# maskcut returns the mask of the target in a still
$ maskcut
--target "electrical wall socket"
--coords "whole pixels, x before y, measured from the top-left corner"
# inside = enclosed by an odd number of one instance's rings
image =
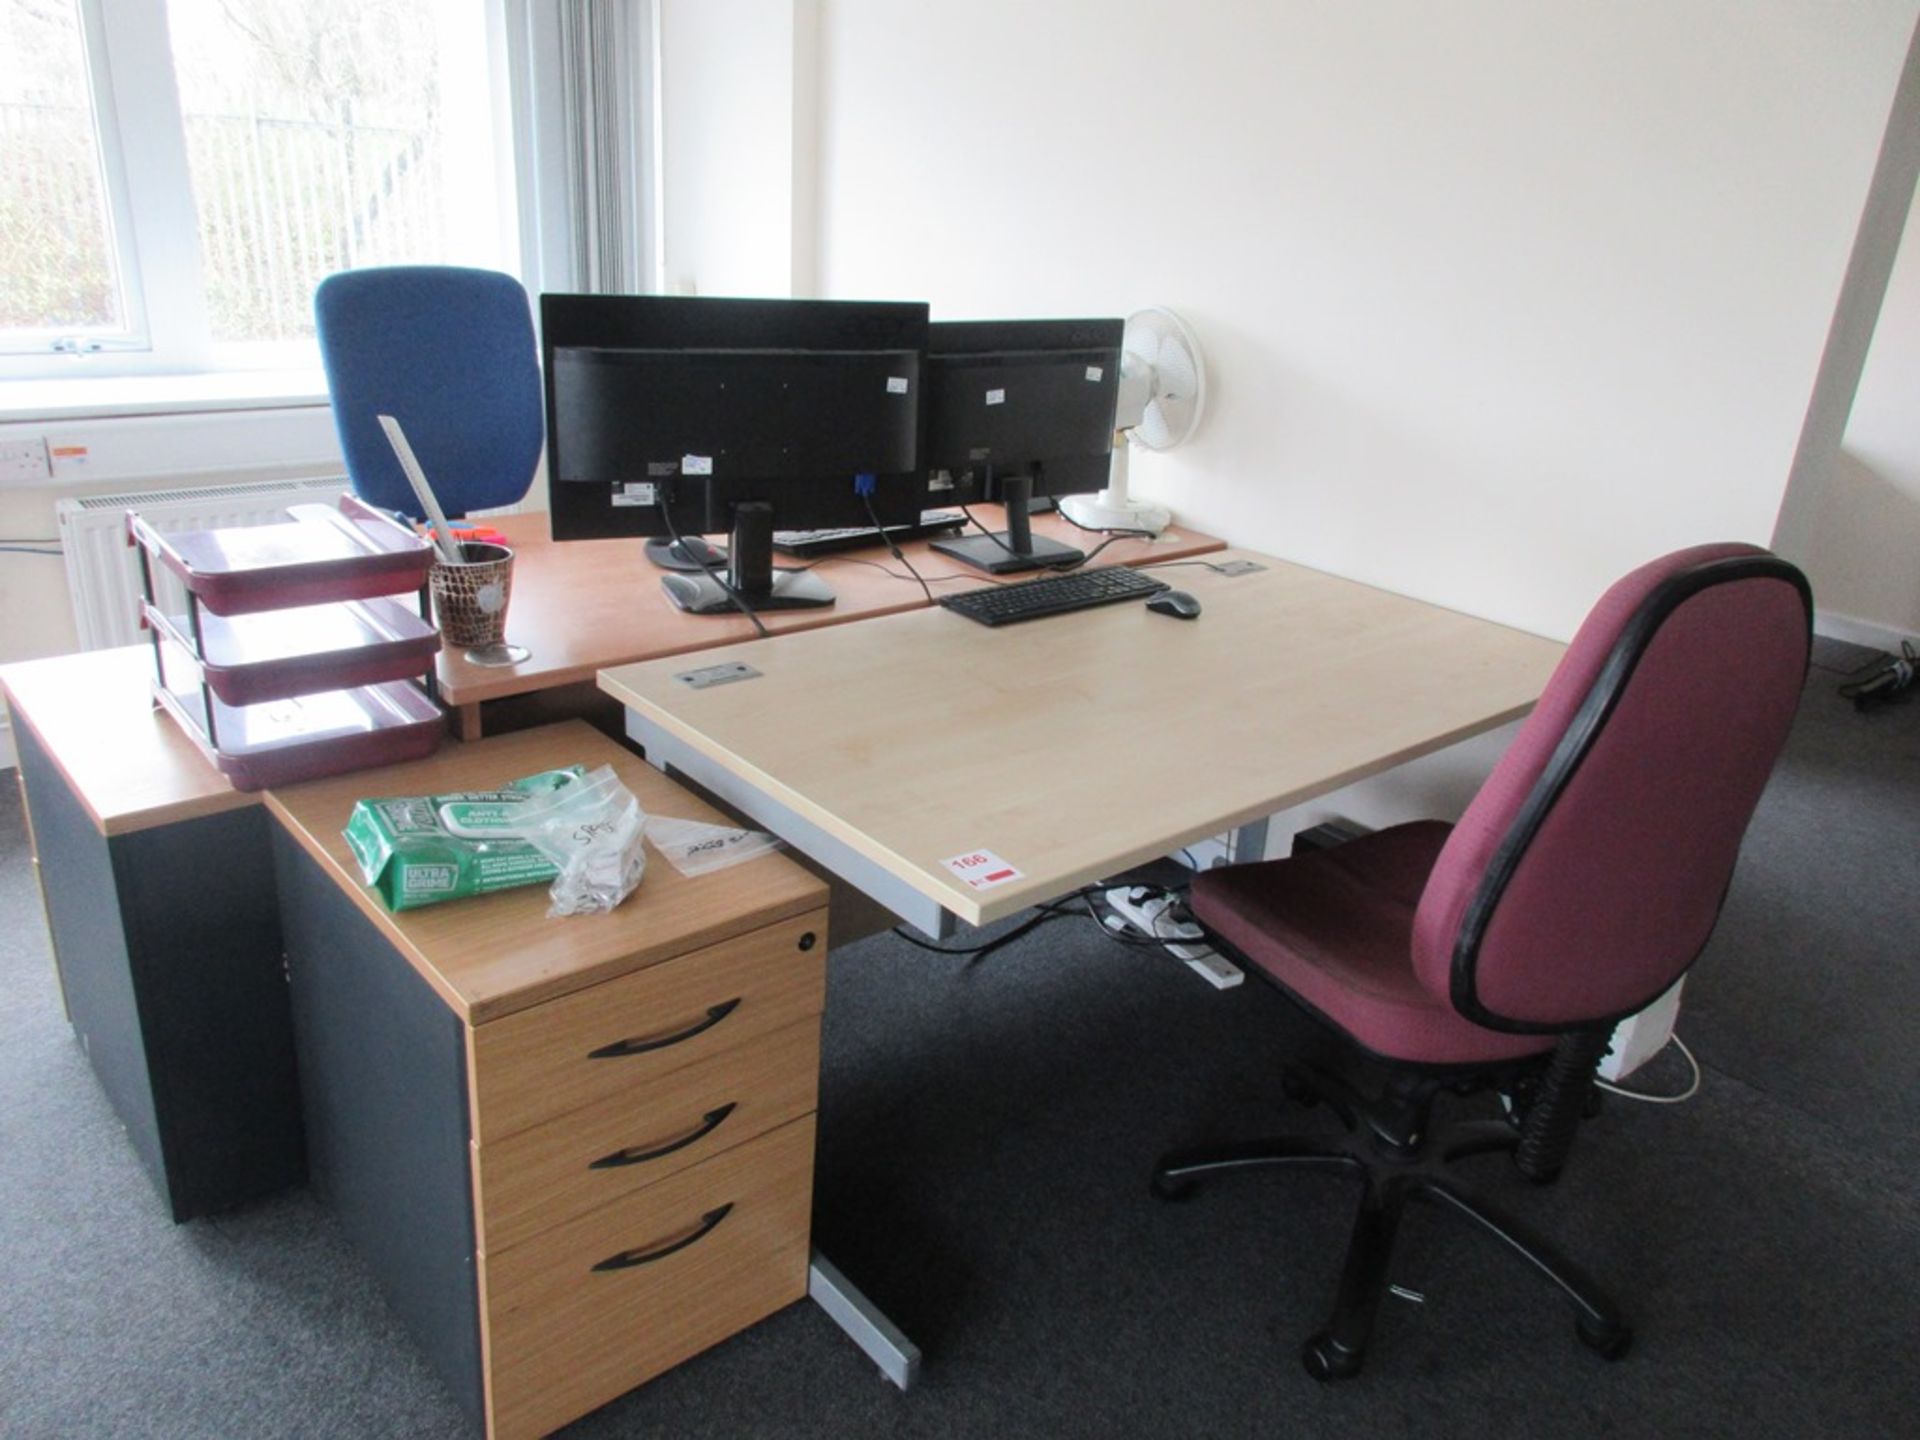
[[[51,478],[47,447],[43,436],[25,440],[0,439],[0,483],[34,484],[43,483]]]

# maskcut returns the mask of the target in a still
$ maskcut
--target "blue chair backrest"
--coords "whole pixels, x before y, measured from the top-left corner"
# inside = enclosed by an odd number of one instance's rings
[[[519,502],[530,488],[543,443],[543,398],[528,296],[517,280],[499,272],[448,266],[394,266],[339,272],[317,286],[314,302],[319,343],[337,429],[354,491],[371,504],[425,518],[376,416],[389,413],[398,420],[447,516]]]

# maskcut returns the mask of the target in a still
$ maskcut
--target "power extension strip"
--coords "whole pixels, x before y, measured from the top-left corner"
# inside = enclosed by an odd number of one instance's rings
[[[1176,902],[1164,891],[1151,887],[1118,887],[1104,892],[1103,899],[1112,912],[1105,923],[1114,928],[1129,928],[1142,937],[1162,941],[1165,949],[1217,988],[1224,990],[1243,983],[1244,972],[1203,943],[1204,932],[1198,925],[1177,919],[1172,912]]]

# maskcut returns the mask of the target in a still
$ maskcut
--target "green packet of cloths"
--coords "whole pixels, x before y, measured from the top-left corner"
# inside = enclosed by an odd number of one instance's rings
[[[395,912],[497,890],[550,881],[558,874],[557,866],[515,832],[515,812],[525,802],[548,795],[580,779],[585,767],[576,765],[519,778],[496,790],[431,796],[364,799],[357,802],[343,833],[366,881]]]

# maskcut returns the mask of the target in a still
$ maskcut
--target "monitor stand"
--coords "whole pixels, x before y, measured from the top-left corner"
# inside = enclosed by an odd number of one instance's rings
[[[729,562],[726,549],[714,545],[698,536],[687,536],[677,540],[650,539],[645,542],[645,558],[657,568],[679,572],[708,572],[712,567],[725,565]]]
[[[756,611],[825,607],[836,602],[832,588],[808,570],[775,569],[772,564],[773,507],[765,502],[744,502],[733,508],[734,523],[728,553],[727,583],[749,609]],[[738,606],[714,575],[704,570],[693,572],[671,570],[661,578],[662,589],[675,606],[689,613],[705,615],[737,613]]]
[[[931,541],[931,548],[991,574],[1005,574],[1077,564],[1086,558],[1084,551],[1044,537],[1036,537],[1031,532],[1032,477],[1020,476],[1003,480],[1000,489],[1000,499],[1007,514],[1007,531]]]

